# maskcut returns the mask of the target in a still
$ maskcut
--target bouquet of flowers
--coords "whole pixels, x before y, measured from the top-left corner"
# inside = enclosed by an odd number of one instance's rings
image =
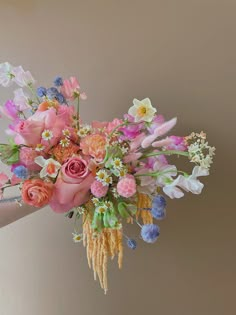
[[[79,83],[74,76],[64,80],[60,77],[55,78],[53,87],[35,87],[35,81],[30,72],[24,70],[21,66],[15,67],[6,62],[0,65],[0,85],[7,87],[13,84],[18,85],[13,97],[0,107],[1,116],[9,119],[10,123],[6,132],[9,137],[9,143],[0,145],[0,159],[11,169],[11,176],[0,172],[0,199],[4,196],[5,188],[18,185],[22,202],[37,207],[50,206],[53,211],[64,214],[70,218],[75,217],[73,236],[75,242],[83,242],[87,250],[88,265],[93,269],[95,278],[98,277],[102,288],[107,292],[107,268],[108,258],[118,255],[118,266],[122,266],[123,246],[123,239],[129,248],[136,249],[137,241],[124,234],[123,227],[125,223],[136,223],[140,228],[141,239],[148,243],[154,243],[158,238],[160,231],[159,227],[154,220],[162,220],[166,214],[166,196],[173,198],[182,198],[185,192],[200,194],[204,186],[198,178],[208,175],[215,148],[208,145],[205,132],[193,133],[185,137],[167,135],[177,122],[176,118],[166,121],[152,105],[149,97],[142,100],[134,99],[132,105],[122,119],[115,118],[110,122],[102,122],[94,121],[90,124],[84,123],[81,119],[79,111],[80,101],[86,100],[86,94],[81,91]],[[175,165],[169,163],[167,157],[172,155],[186,157],[194,166],[191,174],[178,169]],[[80,218],[83,224],[77,224]]]

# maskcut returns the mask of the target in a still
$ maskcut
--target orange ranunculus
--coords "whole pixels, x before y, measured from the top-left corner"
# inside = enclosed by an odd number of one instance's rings
[[[100,134],[93,134],[85,137],[81,140],[80,146],[84,155],[89,155],[95,158],[96,161],[100,162],[104,159],[106,151],[105,149],[106,141],[106,137]]]
[[[52,183],[43,181],[44,180],[38,179],[29,179],[24,182],[22,188],[22,198],[25,203],[36,207],[42,207],[48,204],[52,196],[54,187]]]

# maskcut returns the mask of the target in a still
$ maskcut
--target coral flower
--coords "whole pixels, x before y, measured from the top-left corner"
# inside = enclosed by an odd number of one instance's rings
[[[104,159],[106,150],[105,151],[106,140],[105,136],[98,134],[94,134],[84,137],[81,141],[80,146],[82,150],[83,154],[92,156],[92,157],[96,159],[96,161],[100,162]]]
[[[55,158],[58,162],[62,164],[70,157],[74,154],[78,154],[77,153],[79,150],[79,146],[71,142],[70,142],[68,146],[65,148],[60,144],[56,145],[50,152]]]

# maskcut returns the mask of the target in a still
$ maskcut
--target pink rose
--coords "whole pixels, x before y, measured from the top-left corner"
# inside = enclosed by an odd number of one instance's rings
[[[88,175],[89,171],[88,167],[88,163],[83,159],[78,156],[74,156],[67,160],[67,162],[62,166],[61,171],[63,180],[69,183],[74,183],[76,184],[81,183],[86,176]]]
[[[55,188],[54,192],[53,197],[50,203],[51,208],[56,212],[60,213],[69,211],[73,207],[81,205],[88,201],[90,194],[90,187],[94,180],[94,175],[89,171],[88,164],[86,161],[78,156],[74,156],[67,160],[67,162],[62,166],[61,171],[59,175],[55,184]]]
[[[22,138],[24,142],[24,144],[31,145],[35,145],[39,143],[40,143],[42,131],[44,130],[44,123],[40,121],[24,120],[25,121],[20,121],[15,127],[15,132],[20,136],[20,139]],[[18,139],[19,137],[15,137]]]

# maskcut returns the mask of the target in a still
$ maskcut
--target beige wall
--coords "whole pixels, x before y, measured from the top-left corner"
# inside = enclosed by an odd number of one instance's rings
[[[204,130],[208,133],[209,141],[217,147],[217,154],[211,176],[205,180],[206,188],[201,196],[188,196],[182,200],[168,202],[168,219],[161,223],[161,238],[155,246],[148,246],[141,242],[135,253],[126,250],[123,271],[118,271],[114,263],[110,268],[110,290],[108,296],[103,295],[87,266],[84,249],[71,241],[72,222],[45,209],[0,230],[0,315],[93,315],[143,314],[182,315],[236,315],[235,298],[235,230],[236,210],[233,192],[236,174],[234,164],[235,159],[236,69],[236,0],[152,0],[140,1],[128,0],[60,1],[0,0],[0,62],[7,60],[15,65],[22,64],[26,69],[30,69],[40,84],[49,84],[55,75],[78,75],[82,86],[87,91],[88,100],[82,109],[84,120],[101,119],[110,119],[114,116],[121,116],[131,104],[134,97],[140,98],[149,96],[160,112],[169,118],[177,115],[180,121],[175,131],[183,136],[193,130]],[[5,90],[1,90],[1,103],[5,100],[8,94]],[[4,125],[1,120],[1,141],[5,138],[3,133]],[[133,227],[131,235],[139,231]]]

